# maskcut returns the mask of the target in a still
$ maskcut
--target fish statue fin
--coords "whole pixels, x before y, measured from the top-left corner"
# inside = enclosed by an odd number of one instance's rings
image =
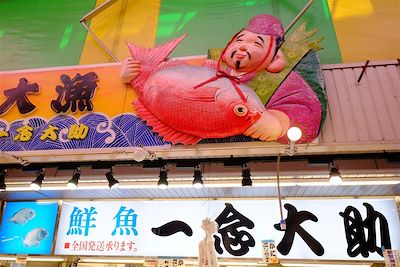
[[[132,57],[136,60],[140,61],[142,65],[147,66],[157,67],[161,62],[165,61],[168,56],[176,47],[187,35],[186,33],[180,37],[171,40],[157,47],[153,48],[149,48],[141,47],[131,43],[127,43],[129,49]]]
[[[161,121],[145,107],[138,98],[135,102],[136,111],[139,116],[145,121],[147,125],[151,126],[153,131],[161,135],[165,141],[171,142],[173,145],[180,143],[185,145],[194,144],[198,143],[202,138],[198,136],[188,135],[190,134],[183,133],[172,128]]]
[[[178,59],[172,59],[174,60],[169,60],[161,63],[157,68],[157,71],[161,70],[166,68],[175,66],[188,65],[188,63],[182,60]]]
[[[154,48],[149,48],[141,47],[131,43],[127,43],[130,53],[134,60],[140,61],[140,72],[139,76],[135,79],[131,81],[131,85],[135,88],[139,90],[139,93],[143,89],[143,85],[151,74],[158,69],[159,65],[166,60],[168,56],[176,47],[187,35],[186,34],[178,38],[171,40],[166,43]]]

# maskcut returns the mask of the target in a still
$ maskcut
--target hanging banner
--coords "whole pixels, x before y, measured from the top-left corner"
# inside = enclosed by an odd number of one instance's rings
[[[47,255],[51,254],[51,250],[52,246],[58,206],[57,202],[42,203],[34,202],[7,202],[3,213],[0,231],[0,254],[34,254]]]
[[[169,147],[168,143],[163,141],[152,132],[135,114],[131,103],[136,96],[134,90],[120,81],[119,76],[120,64],[107,64],[105,65],[80,66],[4,72],[0,74],[0,150],[5,151],[19,151],[65,149],[76,149],[149,146]]]
[[[232,201],[226,203],[219,201],[149,201],[65,202],[62,206],[54,254],[66,255],[162,256],[171,257],[198,257],[198,245],[205,235],[201,227],[202,221],[207,217],[218,222],[219,230],[214,236],[214,244],[218,257],[231,257],[262,258],[266,240],[275,240],[277,258],[306,259],[355,260],[383,260],[383,248],[400,249],[400,224],[394,199],[335,199],[333,200],[302,200],[284,201],[285,230],[280,221],[278,204],[276,200]]]

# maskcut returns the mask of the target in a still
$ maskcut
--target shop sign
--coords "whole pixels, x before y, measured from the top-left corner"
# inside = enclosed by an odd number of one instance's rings
[[[34,254],[47,255],[51,254],[51,250],[52,246],[58,206],[57,202],[42,203],[34,202],[7,202],[3,213],[0,231],[0,254]]]
[[[157,261],[157,267],[184,267],[185,265],[183,260],[181,259],[158,258]]]
[[[98,65],[63,67],[16,71],[0,72],[0,151],[20,151],[74,149],[128,147],[150,146],[155,147],[170,147],[169,143],[163,141],[150,130],[135,114],[132,102],[136,97],[134,90],[120,81],[119,74],[120,68],[119,64]]]
[[[396,250],[388,249],[384,251],[384,255],[385,263],[386,267],[398,267],[400,264],[400,250]]]
[[[293,200],[284,202],[284,228],[280,220],[279,206],[277,200],[249,200],[224,202],[220,201],[152,201],[64,202],[60,216],[55,254],[64,255],[164,256],[169,257],[198,257],[198,245],[205,235],[201,227],[203,219],[210,218],[218,223],[219,231],[213,236],[217,257],[231,257],[262,258],[263,244],[267,240],[274,240],[278,258],[348,260],[383,260],[383,247],[387,249],[400,249],[400,224],[394,199],[333,199],[331,200]]]

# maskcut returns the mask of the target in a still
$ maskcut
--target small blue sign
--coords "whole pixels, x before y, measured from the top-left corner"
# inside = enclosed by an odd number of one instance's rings
[[[6,203],[2,218],[0,229],[0,254],[34,254],[47,255],[51,254],[52,245],[58,207],[58,202],[52,202],[41,203],[35,202],[9,202]]]

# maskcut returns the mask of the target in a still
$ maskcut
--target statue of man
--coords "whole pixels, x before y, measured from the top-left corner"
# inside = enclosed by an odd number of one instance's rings
[[[248,26],[235,34],[224,49],[217,60],[206,60],[203,65],[216,70],[215,76],[195,86],[195,88],[200,88],[220,78],[228,78],[239,92],[237,84],[247,84],[251,81],[261,72],[279,72],[287,66],[284,56],[280,48],[284,39],[284,30],[280,21],[274,16],[267,14],[261,14],[250,19]],[[293,126],[299,127],[303,134],[299,142],[311,142],[318,134],[322,118],[322,107],[317,95],[301,76],[292,71],[270,97],[265,106],[266,110],[258,120],[242,134],[265,141],[278,141],[284,143],[288,142],[286,134],[288,129]],[[121,71],[121,79],[127,83],[137,78],[140,73],[141,62],[130,57],[123,60]]]

